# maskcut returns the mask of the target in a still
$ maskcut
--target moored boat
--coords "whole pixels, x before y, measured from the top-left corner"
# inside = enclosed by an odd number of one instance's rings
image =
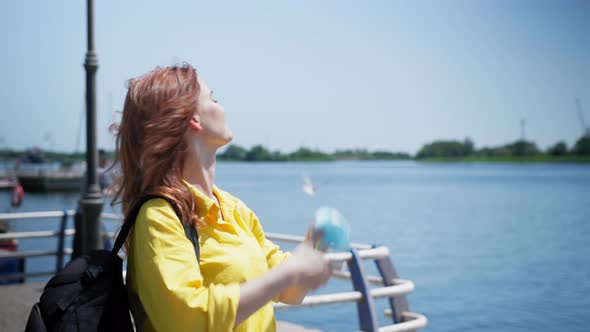
[[[82,170],[64,169],[53,170],[49,169],[20,169],[16,171],[16,175],[20,183],[26,191],[73,191],[80,190],[81,179],[84,174]]]

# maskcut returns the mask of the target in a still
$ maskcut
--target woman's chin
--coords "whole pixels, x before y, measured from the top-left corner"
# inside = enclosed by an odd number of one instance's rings
[[[226,139],[226,143],[224,144],[226,144],[230,143],[233,139],[234,138],[233,131],[232,133],[229,129],[226,133],[225,137]]]
[[[226,145],[232,141],[234,136],[232,132],[228,130],[223,136],[221,140],[220,141],[222,142],[222,146]]]

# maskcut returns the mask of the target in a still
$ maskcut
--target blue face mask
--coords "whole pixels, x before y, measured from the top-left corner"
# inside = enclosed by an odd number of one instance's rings
[[[348,222],[337,209],[327,207],[320,207],[315,214],[315,219],[313,223],[311,237],[314,248],[321,251],[347,251],[350,247],[350,227]]]

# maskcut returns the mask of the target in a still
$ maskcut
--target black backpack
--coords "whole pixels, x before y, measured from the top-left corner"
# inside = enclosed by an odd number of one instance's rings
[[[111,251],[105,250],[97,250],[71,261],[46,284],[39,301],[32,308],[26,327],[25,332],[37,332],[58,331],[62,332],[79,331],[105,331],[109,332],[124,331],[135,331],[130,316],[130,308],[126,288],[123,282],[122,269],[122,259],[117,255],[135,222],[138,213],[143,203],[152,198],[163,198],[171,204],[180,219],[179,210],[174,202],[162,196],[148,195],[140,198],[135,204],[126,218]],[[197,261],[201,260],[200,255],[197,232],[194,226],[183,224],[186,236],[194,245]]]

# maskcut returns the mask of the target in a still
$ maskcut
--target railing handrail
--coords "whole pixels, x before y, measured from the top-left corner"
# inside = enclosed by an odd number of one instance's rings
[[[4,213],[0,213],[0,220],[11,219],[11,220],[32,219],[42,218],[61,217],[65,214],[63,210],[61,211],[50,211],[30,212],[26,212]],[[68,216],[72,216],[75,214],[75,210],[65,210]]]
[[[292,235],[286,234],[267,232],[265,232],[265,237],[273,241],[280,241],[290,243],[300,243],[304,241],[306,237],[302,236]],[[371,249],[372,247],[371,245],[356,243],[351,243],[350,247],[356,249]]]
[[[38,212],[27,212],[5,213],[0,213],[0,220],[7,219],[15,220],[28,219],[44,218],[59,217],[63,216],[64,211],[42,211]],[[290,243],[299,243],[304,241],[306,237],[301,236],[269,232],[264,235],[269,239],[275,241],[280,241]],[[103,219],[117,221],[123,220],[123,216],[119,214],[108,212],[101,212],[101,218]],[[371,245],[356,243],[351,243],[351,248],[362,250],[363,249],[372,249]],[[73,216],[76,211],[72,209],[66,210],[68,216]]]
[[[362,300],[362,296],[361,292],[355,291],[344,292],[316,295],[306,296],[301,304],[295,305],[291,305],[280,303],[274,304],[275,308],[280,309],[290,308],[309,307],[325,304],[333,304],[351,302],[358,302]],[[375,298],[393,297],[410,294],[414,289],[414,283],[409,280],[403,280],[403,282],[397,285],[370,289],[371,296]]]
[[[20,252],[6,251],[2,251],[0,254],[0,259],[13,258],[25,258],[29,257],[52,256],[57,256],[60,252],[57,250],[35,250],[33,251]],[[64,248],[63,251],[64,254],[70,254],[74,251],[70,248]]]
[[[11,239],[16,239],[37,238],[58,236],[62,233],[58,231],[53,231],[50,230],[46,231],[15,232],[4,233],[0,233],[0,240]],[[364,249],[359,250],[359,257],[366,260],[384,258],[389,256],[389,250],[386,246],[381,246],[376,248]],[[343,252],[339,253],[328,253],[324,255],[330,262],[344,262],[350,260],[353,256],[348,252]],[[65,229],[65,235],[70,236],[75,234],[75,229]],[[114,232],[105,232],[105,236],[113,238],[117,234]]]
[[[379,328],[379,332],[395,332],[414,331],[423,328],[427,325],[428,321],[425,315],[413,312],[404,312],[402,315],[404,319],[403,322],[392,325],[381,327]],[[391,314],[391,309],[386,309],[385,312],[386,316]]]
[[[18,232],[0,233],[0,240],[15,239],[40,238],[47,237],[55,237],[61,235],[61,231],[55,231],[47,230],[45,231],[38,231],[22,232]],[[75,229],[66,229],[64,233],[65,236],[70,236],[75,234]]]
[[[0,213],[0,220],[7,219],[16,220],[41,218],[60,217],[64,215],[64,211],[41,211],[39,212],[27,212],[5,213]],[[264,235],[270,240],[279,241],[290,243],[299,243],[304,241],[306,237],[302,236],[269,232]],[[108,212],[101,212],[101,219],[116,221],[120,221],[123,220],[123,216],[119,214]],[[356,243],[351,243],[350,247],[356,249],[372,249],[371,245]],[[68,216],[73,216],[76,211],[72,209],[66,210]]]
[[[106,212],[102,212],[101,214],[101,218],[104,219],[116,221],[121,221],[124,219],[122,215],[114,213]]]

